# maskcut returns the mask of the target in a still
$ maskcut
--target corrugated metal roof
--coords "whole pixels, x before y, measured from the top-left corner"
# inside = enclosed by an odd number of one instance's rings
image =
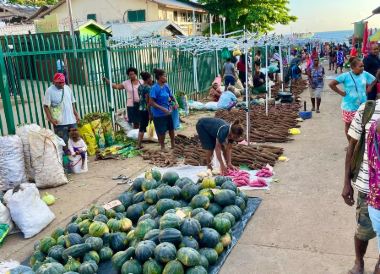
[[[113,37],[119,38],[130,37],[135,37],[139,36],[142,37],[146,37],[159,34],[164,31],[167,30],[171,32],[176,35],[185,35],[181,28],[175,24],[169,21],[149,21],[147,22],[140,22],[120,24],[112,24],[111,29],[112,27],[112,33]]]
[[[193,5],[186,3],[174,0],[152,0],[155,2],[159,4],[161,4],[170,7],[177,8],[181,8],[187,10],[193,10],[203,12],[201,11],[205,12],[206,11],[200,8],[195,5]]]

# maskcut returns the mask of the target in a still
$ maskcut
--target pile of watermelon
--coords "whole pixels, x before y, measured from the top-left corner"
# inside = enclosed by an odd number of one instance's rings
[[[227,177],[205,178],[196,183],[188,178],[180,178],[175,172],[167,172],[162,177],[158,171],[154,170],[146,173],[145,178],[139,178],[134,181],[132,187],[118,197],[121,205],[106,210],[103,206],[95,205],[78,215],[73,217],[70,223],[64,228],[58,228],[48,237],[42,239],[36,243],[34,253],[30,259],[30,265],[37,274],[47,274],[72,273],[89,274],[98,273],[98,265],[103,262],[111,261],[114,269],[120,274],[135,273],[153,274],[166,273],[178,273],[199,274],[208,273],[208,268],[216,263],[218,258],[231,243],[231,229],[241,219],[247,203],[247,196],[238,190],[235,184]]]

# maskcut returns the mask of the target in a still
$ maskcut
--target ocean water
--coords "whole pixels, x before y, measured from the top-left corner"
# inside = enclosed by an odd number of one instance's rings
[[[347,43],[354,32],[353,30],[348,30],[344,31],[338,31],[320,32],[316,32],[314,36],[314,38],[317,38],[325,42],[330,42],[341,43],[345,42]]]

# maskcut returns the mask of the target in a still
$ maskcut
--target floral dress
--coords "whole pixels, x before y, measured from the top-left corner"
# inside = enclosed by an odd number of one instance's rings
[[[370,128],[369,133],[367,139],[368,159],[369,177],[369,187],[370,191],[368,195],[368,204],[374,208],[380,210],[380,137],[377,131],[377,125],[380,124],[380,120],[373,122]]]

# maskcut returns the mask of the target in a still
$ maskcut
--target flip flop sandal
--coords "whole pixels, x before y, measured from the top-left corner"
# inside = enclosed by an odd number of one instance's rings
[[[128,177],[124,175],[120,174],[122,175],[116,176],[118,177],[113,177],[112,180],[123,180],[128,179]]]
[[[128,179],[123,179],[123,180],[118,182],[117,184],[120,185],[128,184],[132,184],[133,182],[131,179],[127,178]]]

